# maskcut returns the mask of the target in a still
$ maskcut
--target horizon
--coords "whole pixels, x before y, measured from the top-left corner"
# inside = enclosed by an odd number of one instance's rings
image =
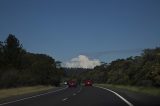
[[[69,65],[74,66],[81,63],[80,60],[85,61],[84,63],[89,65],[83,67],[94,67],[90,64],[100,64],[97,62],[110,62],[114,60],[128,57],[133,56],[141,55],[142,50],[149,48],[155,48],[160,46],[160,11],[160,1],[156,0],[137,0],[133,1],[123,0],[120,1],[116,0],[110,0],[106,1],[102,0],[99,1],[95,0],[83,0],[79,1],[69,0],[68,1],[62,0],[61,1],[55,0],[56,1],[48,0],[7,0],[1,0],[0,3],[0,30],[0,41],[4,41],[10,33],[16,36],[20,41],[25,49],[29,52],[46,54],[66,64],[68,63]]]

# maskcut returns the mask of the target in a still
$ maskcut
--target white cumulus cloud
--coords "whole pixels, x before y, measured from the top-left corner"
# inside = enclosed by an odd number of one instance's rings
[[[66,62],[65,67],[74,68],[94,68],[96,66],[100,65],[100,61],[97,59],[89,59],[87,56],[83,55],[79,55],[78,57],[74,58],[73,58],[68,62]]]

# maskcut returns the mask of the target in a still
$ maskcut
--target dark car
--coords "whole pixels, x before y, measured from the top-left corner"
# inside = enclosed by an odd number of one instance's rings
[[[71,87],[76,87],[77,86],[77,82],[73,80],[69,80],[68,82],[68,86]]]
[[[92,80],[85,80],[84,83],[85,86],[92,86],[93,82]]]

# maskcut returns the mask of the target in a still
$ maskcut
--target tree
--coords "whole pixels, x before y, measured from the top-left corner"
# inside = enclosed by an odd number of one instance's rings
[[[4,55],[3,51],[4,45],[3,47],[3,42],[0,41],[0,78],[1,78],[3,71],[3,69],[2,69],[4,66]]]
[[[56,68],[61,68],[61,63],[63,62],[59,61],[56,61]]]
[[[0,88],[5,87],[12,87],[36,85],[53,85],[58,86],[60,83],[61,79],[64,75],[64,74],[63,67],[62,69],[59,61],[55,62],[55,59],[45,54],[38,54],[26,52],[22,47],[22,43],[21,45],[20,42],[14,35],[10,34],[9,35],[3,44],[3,42],[0,42]],[[3,67],[3,68],[1,67],[2,65]]]
[[[14,35],[10,34],[9,34],[8,38],[5,40],[4,51],[5,60],[5,64],[11,66],[9,67],[14,67],[19,68],[21,62],[21,58],[22,54],[24,51],[22,48],[22,46],[19,42],[19,41]]]
[[[3,48],[4,48],[3,44],[4,43],[0,41],[0,69],[4,64],[3,63],[4,57]]]

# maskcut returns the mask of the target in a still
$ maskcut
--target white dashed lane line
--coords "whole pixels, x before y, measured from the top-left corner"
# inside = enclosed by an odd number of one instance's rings
[[[80,91],[77,91],[77,93],[80,93]]]
[[[79,93],[80,93],[82,89],[82,87],[76,92]]]
[[[77,95],[75,94],[77,93],[73,93],[73,96]]]
[[[68,100],[68,98],[64,98],[64,99],[61,100],[64,101]]]
[[[79,93],[81,92],[82,88],[81,86],[80,88],[77,92],[72,94],[74,96],[75,96]],[[65,97],[67,98],[62,99],[63,102],[67,101],[69,98]]]

